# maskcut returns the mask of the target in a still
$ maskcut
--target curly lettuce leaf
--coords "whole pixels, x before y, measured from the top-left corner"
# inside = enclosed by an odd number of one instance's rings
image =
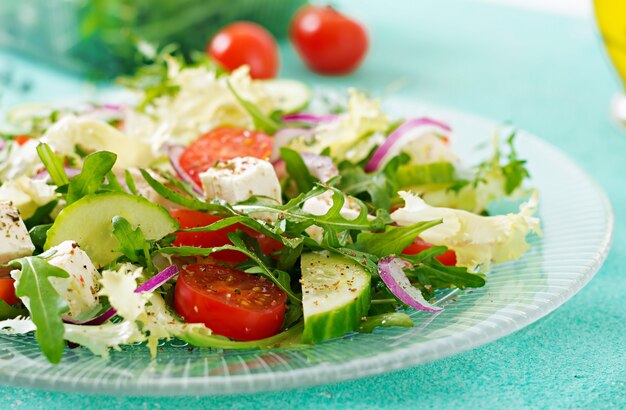
[[[340,115],[338,120],[318,125],[315,129],[313,136],[302,137],[291,141],[289,147],[299,152],[309,152],[319,154],[326,150],[330,150],[330,155],[337,161],[346,160],[358,162],[366,157],[374,147],[384,139],[383,135],[389,128],[391,121],[380,108],[380,101],[373,99],[369,99],[366,95],[351,88],[347,112]]]
[[[101,288],[97,295],[103,296],[107,296],[110,304],[124,320],[133,321],[139,317],[144,312],[150,293],[134,293],[137,286],[137,279],[140,278],[143,272],[143,268],[135,266],[131,264],[123,264],[116,270],[104,270],[102,273],[102,279],[100,280]]]
[[[457,260],[457,265],[475,269],[479,267],[488,268],[490,263],[501,263],[519,258],[529,246],[525,239],[528,234],[533,232],[540,234],[540,223],[538,218],[531,216],[535,213],[537,206],[537,196],[533,195],[529,201],[520,206],[520,212],[516,214],[489,216],[481,216],[462,210],[447,208],[438,208],[429,205],[417,195],[402,191],[399,195],[405,200],[405,206],[392,213],[391,218],[402,227],[420,222],[438,219],[442,219],[443,223],[422,232],[419,236],[431,244],[446,246],[456,252]]]

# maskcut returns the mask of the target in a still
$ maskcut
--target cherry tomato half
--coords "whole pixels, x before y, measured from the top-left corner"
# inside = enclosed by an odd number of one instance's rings
[[[414,255],[433,246],[433,245],[428,243],[417,237],[414,242],[405,249],[402,253],[408,255]],[[457,261],[455,252],[451,250],[447,250],[446,252],[436,257],[443,265],[448,266],[455,266]]]
[[[177,237],[173,244],[175,246],[191,246],[207,248],[220,246],[232,243],[228,238],[228,233],[241,230],[258,240],[261,250],[268,255],[282,248],[282,243],[253,230],[241,224],[235,224],[216,231],[208,232],[177,232]],[[184,209],[170,210],[170,214],[179,222],[181,229],[185,229],[206,226],[223,219],[221,217],[197,211]],[[229,250],[225,250],[211,254],[211,257],[219,261],[231,264],[237,264],[246,260],[247,256],[240,252]]]
[[[228,25],[217,33],[210,42],[206,50],[209,55],[231,72],[242,65],[249,65],[251,77],[257,79],[266,79],[275,77],[279,67],[279,61],[278,46],[272,34],[258,24],[243,21]]]
[[[194,264],[185,266],[180,274],[175,289],[174,304],[176,311],[189,323],[203,323],[215,333],[238,340],[255,340],[269,337],[278,333],[283,323],[286,304],[286,294],[273,283],[265,278],[248,274],[233,268],[207,264]]]
[[[355,70],[360,64],[364,58],[368,48],[368,41],[366,29],[359,23],[345,16],[329,6],[314,6],[310,5],[302,8],[298,11],[291,22],[289,36],[298,53],[310,69],[320,74],[335,75],[347,74]]]
[[[198,185],[201,185],[199,174],[205,171],[212,166],[218,161],[228,160],[236,157],[249,156],[263,159],[267,159],[271,153],[273,144],[272,138],[261,132],[245,130],[236,128],[224,127],[212,130],[201,136],[184,150],[179,160],[180,165]]]
[[[15,294],[14,284],[14,280],[10,278],[4,278],[0,280],[0,299],[4,300],[8,305],[14,305],[19,300]]]

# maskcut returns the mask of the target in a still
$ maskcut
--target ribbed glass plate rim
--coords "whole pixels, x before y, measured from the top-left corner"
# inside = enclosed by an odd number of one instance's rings
[[[121,384],[111,379],[84,379],[74,374],[37,372],[33,374],[23,374],[17,369],[0,366],[0,383],[51,390],[73,391],[87,393],[137,395],[183,395],[248,393],[292,388],[343,381],[402,369],[453,355],[489,343],[523,328],[548,314],[564,303],[584,287],[599,269],[608,254],[613,231],[613,214],[609,200],[599,185],[574,162],[557,148],[541,139],[525,132],[522,140],[542,149],[540,157],[553,157],[581,178],[575,182],[586,184],[606,221],[605,230],[594,248],[594,255],[583,270],[561,290],[547,299],[540,298],[534,302],[534,309],[511,313],[501,321],[498,327],[481,328],[478,324],[471,340],[464,334],[453,334],[421,344],[418,349],[411,345],[387,352],[383,351],[368,357],[361,357],[342,363],[325,362],[309,367],[279,371],[273,370],[263,373],[236,375],[174,378],[157,373],[151,376],[143,374],[141,378],[125,384]],[[466,113],[395,98],[394,103],[416,107],[425,106],[427,111],[436,113],[441,118],[458,118],[496,126],[494,121]],[[534,178],[550,178],[550,175],[539,175]]]

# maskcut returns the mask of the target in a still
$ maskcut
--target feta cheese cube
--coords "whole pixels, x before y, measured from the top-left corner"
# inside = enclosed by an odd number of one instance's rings
[[[96,294],[98,290],[97,285],[100,278],[100,274],[95,267],[87,254],[79,248],[77,243],[73,241],[65,241],[60,244],[50,249],[57,252],[47,261],[52,265],[64,270],[69,274],[68,278],[49,277],[51,283],[57,291],[67,302],[70,308],[68,316],[74,317],[83,312],[93,308],[98,304],[98,298]]]
[[[231,203],[241,202],[255,195],[268,197],[281,204],[281,189],[279,181],[272,164],[264,160],[252,157],[238,157],[218,164],[199,175],[207,199],[221,199]]]
[[[14,259],[31,255],[35,249],[27,230],[18,210],[11,202],[5,201],[0,201],[0,263],[6,263]]]

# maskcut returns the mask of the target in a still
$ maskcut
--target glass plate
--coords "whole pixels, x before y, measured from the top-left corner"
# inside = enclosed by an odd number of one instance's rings
[[[146,348],[131,345],[119,352],[112,352],[109,361],[95,357],[85,348],[67,349],[61,365],[51,366],[41,354],[32,336],[0,336],[0,383],[38,388],[69,391],[137,395],[173,395],[226,394],[281,389],[340,381],[391,371],[446,357],[493,341],[522,328],[553,311],[583,287],[600,267],[608,252],[613,224],[611,207],[604,193],[588,175],[556,148],[522,131],[516,141],[522,158],[527,158],[533,184],[541,191],[540,214],[545,235],[531,238],[532,248],[518,261],[497,266],[490,272],[487,285],[480,289],[449,293],[440,301],[446,308],[440,313],[413,312],[414,328],[379,328],[371,334],[354,334],[313,346],[257,351],[222,351],[194,349],[179,341],[163,344],[156,360],[151,361]],[[444,119],[456,130],[455,147],[466,162],[475,163],[485,158],[474,153],[476,145],[489,140],[498,127],[497,123],[466,114],[400,99],[393,99],[385,107],[396,116],[426,115]]]

